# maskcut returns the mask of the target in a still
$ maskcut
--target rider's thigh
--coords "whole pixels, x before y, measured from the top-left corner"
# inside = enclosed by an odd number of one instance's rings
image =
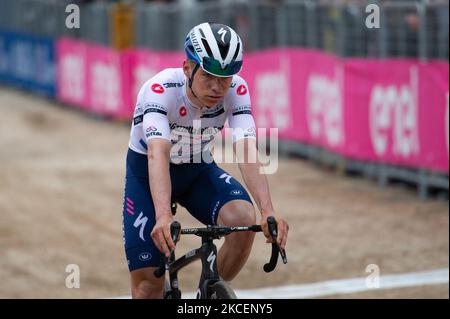
[[[131,282],[131,290],[133,299],[159,299],[163,297],[163,290],[165,277],[158,278],[154,276],[154,272],[158,267],[147,267],[145,268],[138,269],[130,272]]]
[[[253,221],[254,212],[251,199],[248,193],[242,185],[234,178],[215,163],[211,163],[198,176],[194,183],[190,186],[189,191],[185,193],[176,200],[183,206],[198,220],[206,225],[214,225],[218,223],[218,219],[219,213],[227,215],[225,219],[228,223],[219,222],[219,224],[223,224],[231,226],[238,225],[247,225],[242,223],[248,221]]]

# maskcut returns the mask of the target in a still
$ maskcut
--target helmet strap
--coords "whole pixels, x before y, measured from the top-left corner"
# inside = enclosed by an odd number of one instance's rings
[[[194,77],[200,66],[197,62],[196,65],[193,70],[191,76],[189,79],[189,87],[191,91],[195,98],[198,98],[196,94],[194,92],[192,88],[192,84],[193,84]]]

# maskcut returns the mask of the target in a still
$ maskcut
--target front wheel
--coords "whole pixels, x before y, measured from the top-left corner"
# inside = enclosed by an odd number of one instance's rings
[[[222,281],[217,281],[209,286],[208,288],[208,292],[207,299],[237,299],[237,296],[228,284]]]

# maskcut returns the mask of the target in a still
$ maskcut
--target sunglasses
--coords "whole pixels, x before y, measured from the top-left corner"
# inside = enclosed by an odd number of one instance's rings
[[[213,75],[221,77],[228,77],[233,75],[239,73],[242,67],[243,63],[243,61],[233,61],[230,63],[224,68],[223,69],[220,63],[220,62],[213,58],[209,57],[204,57],[202,63],[202,68],[207,72],[212,74]]]

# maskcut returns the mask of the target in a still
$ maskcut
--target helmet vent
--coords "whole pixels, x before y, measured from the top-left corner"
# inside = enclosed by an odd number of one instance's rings
[[[224,44],[220,42],[217,43],[219,48],[222,59],[225,59],[228,53],[229,49],[229,43],[225,44]]]
[[[213,57],[213,54],[211,49],[208,43],[205,39],[202,38],[201,40],[205,49],[207,52],[208,56]]]
[[[232,60],[234,61],[237,57],[240,50],[240,46],[241,44],[242,43],[238,42],[237,45],[234,56],[233,56]]]

